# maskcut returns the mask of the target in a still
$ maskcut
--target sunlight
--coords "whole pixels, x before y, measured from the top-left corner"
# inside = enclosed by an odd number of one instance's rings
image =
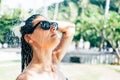
[[[18,7],[19,8],[20,7],[26,10],[31,9],[37,9],[44,6],[48,6],[54,3],[58,3],[64,1],[62,0],[2,0],[2,7],[6,6],[11,8],[15,8]]]

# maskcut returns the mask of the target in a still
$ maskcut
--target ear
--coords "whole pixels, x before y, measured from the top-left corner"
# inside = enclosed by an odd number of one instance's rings
[[[31,35],[30,34],[26,34],[24,37],[25,40],[28,44],[30,39],[31,41]]]
[[[33,40],[29,40],[29,44],[33,45],[32,44],[35,42]]]

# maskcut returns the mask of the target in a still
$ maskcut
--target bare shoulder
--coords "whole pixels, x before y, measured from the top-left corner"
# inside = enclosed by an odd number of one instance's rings
[[[15,79],[18,80],[27,80],[25,77],[25,75],[21,74]]]
[[[15,79],[18,80],[30,80],[30,74],[25,72],[26,73],[22,73]]]

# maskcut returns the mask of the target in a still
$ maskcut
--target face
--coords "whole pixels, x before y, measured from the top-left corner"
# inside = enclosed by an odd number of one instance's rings
[[[35,27],[37,28],[35,28],[33,33],[29,35],[30,39],[33,43],[31,43],[31,46],[34,46],[44,48],[55,48],[53,47],[57,46],[58,42],[59,44],[58,34],[56,30],[56,27],[52,25],[51,25],[49,30],[45,30],[41,28],[43,27],[39,24],[39,25]],[[47,19],[45,17],[41,16],[37,17],[34,21],[33,19],[33,23],[34,27],[38,22],[45,20],[43,21],[47,21]]]

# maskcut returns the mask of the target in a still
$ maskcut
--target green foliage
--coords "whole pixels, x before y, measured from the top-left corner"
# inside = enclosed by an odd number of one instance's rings
[[[21,22],[20,19],[21,10],[19,9],[14,9],[13,12],[15,13],[11,13],[9,12],[1,16],[0,21],[0,42],[4,42],[4,37],[6,33],[10,32],[14,25],[19,24]],[[9,13],[11,14],[8,14]]]
[[[120,39],[120,35],[119,37],[120,33],[120,15],[118,13],[114,12],[110,12],[110,16],[107,23],[107,27],[105,28],[106,36],[105,36],[108,41],[112,44],[114,44],[115,47],[117,47],[117,41],[119,41]]]
[[[107,40],[109,44],[111,41],[111,43],[116,45],[118,40],[120,40],[120,21],[120,15],[116,12],[118,12],[119,2],[119,0],[110,0],[110,10],[109,17],[110,17],[106,23],[107,25],[107,27],[104,26],[105,24],[106,19],[104,17],[105,10],[106,0],[85,0],[87,1],[81,0],[65,0],[64,2],[60,3],[59,12],[58,20],[71,21],[75,23],[76,25],[76,30],[74,38],[74,41],[79,41],[79,40],[81,36],[83,37],[85,41],[90,41],[91,45],[99,47],[101,39],[102,39],[102,34],[105,39],[106,42]]]
[[[76,33],[75,31],[74,41],[79,41],[81,36],[82,37],[83,37],[85,41],[90,41],[91,45],[91,46],[95,47],[93,46],[99,47],[102,39],[104,38],[104,41],[108,41],[106,42],[112,45],[114,44],[115,47],[117,47],[117,41],[119,41],[120,39],[120,16],[118,12],[120,12],[119,10],[120,6],[120,1],[118,0],[110,0],[110,7],[109,18],[107,19],[106,20],[104,16],[105,10],[106,0],[65,0],[59,4],[57,20],[68,21],[74,22],[76,26],[75,25]],[[21,9],[9,9],[8,12],[1,16],[0,21],[0,41],[3,41],[4,39],[4,34],[8,32],[10,32],[11,28],[16,24],[18,24],[20,23]],[[48,7],[48,12],[50,19],[53,19],[54,17],[55,4],[52,5]],[[36,12],[36,13],[40,13],[42,14],[44,13],[44,9],[43,8],[39,8]],[[33,14],[33,10],[31,8],[29,11],[29,14]],[[106,25],[106,26],[103,25],[107,24]]]

